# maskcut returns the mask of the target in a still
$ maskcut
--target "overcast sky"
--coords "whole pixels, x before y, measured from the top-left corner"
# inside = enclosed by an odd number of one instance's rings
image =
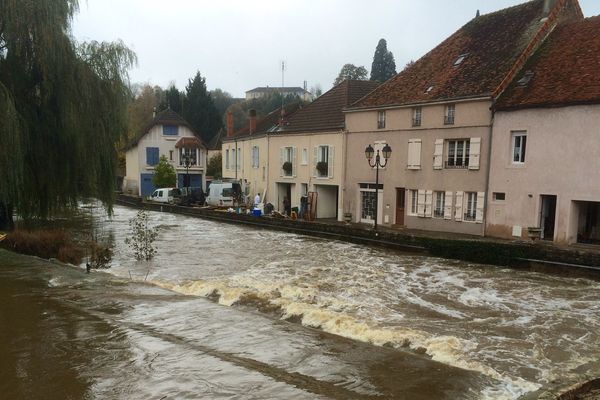
[[[325,92],[329,89],[344,63],[362,65],[370,70],[374,50],[380,38],[385,38],[396,60],[397,69],[401,69],[409,60],[416,60],[474,17],[477,9],[483,14],[520,3],[525,0],[299,0],[222,0],[214,1],[180,0],[83,0],[73,26],[73,33],[78,40],[110,41],[120,39],[138,54],[139,65],[131,71],[131,81],[167,87],[171,81],[182,90],[198,69],[205,78],[209,89],[221,88],[236,97],[243,97],[245,91],[258,86],[281,86],[281,61],[286,63],[285,86],[301,86],[306,81],[309,88],[319,83]],[[579,0],[586,17],[600,14],[600,0]]]

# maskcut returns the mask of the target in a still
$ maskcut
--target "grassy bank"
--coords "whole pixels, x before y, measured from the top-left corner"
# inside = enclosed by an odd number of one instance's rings
[[[77,245],[70,234],[66,231],[53,229],[42,229],[38,230],[17,230],[7,233],[6,238],[0,243],[0,247],[19,253],[29,255],[35,256],[46,259],[54,258],[66,263],[76,264],[80,264],[85,254],[84,249]]]

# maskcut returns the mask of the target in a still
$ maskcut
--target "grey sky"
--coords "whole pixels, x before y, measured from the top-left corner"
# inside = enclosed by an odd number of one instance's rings
[[[258,86],[281,86],[281,60],[286,61],[285,86],[302,86],[305,79],[309,88],[319,83],[325,91],[329,89],[343,64],[364,65],[369,71],[376,45],[380,38],[386,38],[399,70],[409,61],[420,57],[475,16],[476,10],[486,13],[524,2],[524,0],[371,0],[306,0],[298,1],[276,0],[231,0],[209,1],[185,0],[88,0],[81,2],[81,11],[74,21],[73,32],[78,40],[121,40],[138,54],[139,66],[131,71],[131,82],[147,82],[165,87],[173,81],[181,90],[198,69],[205,78],[209,89],[221,88],[236,97],[243,97],[245,91]],[[586,17],[600,14],[600,0],[579,0]]]

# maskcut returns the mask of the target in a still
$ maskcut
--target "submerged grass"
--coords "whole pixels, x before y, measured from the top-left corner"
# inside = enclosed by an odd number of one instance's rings
[[[70,234],[63,230],[41,229],[43,230],[16,230],[8,233],[5,240],[0,243],[0,247],[22,254],[31,255],[46,259],[55,258],[63,262],[78,265],[82,260],[85,252],[74,241]]]

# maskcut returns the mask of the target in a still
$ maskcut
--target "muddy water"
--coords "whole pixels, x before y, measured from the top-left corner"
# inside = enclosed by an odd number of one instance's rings
[[[133,262],[129,249],[123,244],[134,209],[117,208],[112,220],[98,213],[95,217],[104,234],[114,236],[116,256],[109,274],[95,273],[84,279],[48,276],[30,301],[46,304],[37,298],[52,298],[57,310],[31,309],[41,315],[35,329],[57,331],[57,336],[30,333],[34,346],[23,340],[15,354],[37,355],[40,348],[49,349],[48,359],[54,359],[86,395],[120,398],[258,398],[333,398],[514,399],[551,381],[571,379],[584,373],[600,375],[600,283],[588,280],[548,276],[390,251],[352,244],[234,226],[169,214],[151,213],[151,224],[159,229],[158,254],[151,264]],[[36,362],[13,360],[13,382],[22,382],[21,369],[35,376]],[[73,354],[55,345],[72,336],[82,349]],[[64,332],[51,324],[64,324]]]

